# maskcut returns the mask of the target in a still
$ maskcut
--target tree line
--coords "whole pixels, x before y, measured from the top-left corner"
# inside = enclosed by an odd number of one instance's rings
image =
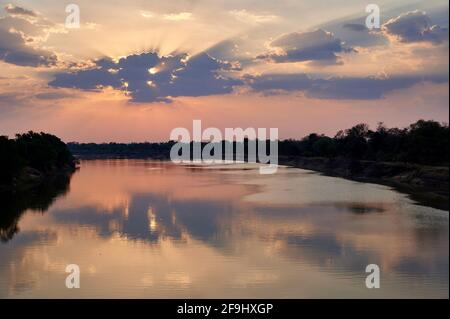
[[[299,155],[307,157],[342,157],[360,160],[413,163],[425,165],[449,165],[449,129],[448,124],[444,124],[434,121],[419,120],[405,128],[387,128],[383,123],[379,123],[375,131],[370,130],[368,124],[359,124],[345,130],[340,131],[332,138],[324,135],[310,134],[299,141],[293,140],[283,141],[280,145],[280,154],[287,155]]]
[[[278,142],[280,156],[324,157],[331,158],[340,157],[358,160],[412,163],[426,165],[449,165],[449,126],[435,121],[420,120],[404,128],[388,128],[381,122],[375,130],[371,130],[367,124],[359,124],[345,130],[339,131],[333,138],[322,134],[313,133],[299,140],[289,139]],[[169,158],[170,150],[175,141],[160,143],[105,143],[101,144],[89,143],[68,143],[69,149],[75,154],[83,156],[134,157]],[[228,142],[222,142],[223,146]],[[248,143],[247,139],[244,143]]]

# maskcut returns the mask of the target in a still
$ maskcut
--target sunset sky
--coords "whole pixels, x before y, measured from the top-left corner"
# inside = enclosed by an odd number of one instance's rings
[[[169,139],[170,131],[177,127],[192,128],[192,120],[201,119],[204,127],[277,127],[281,138],[299,138],[311,132],[333,135],[338,130],[362,122],[375,126],[380,120],[388,126],[405,126],[421,118],[449,122],[449,81],[448,0],[409,1],[395,0],[362,1],[358,0],[327,1],[279,0],[178,0],[156,1],[134,0],[87,1],[36,0],[0,1],[0,135],[9,135],[30,130],[50,132],[59,136],[65,141],[96,142],[164,141]],[[381,8],[381,29],[368,30],[365,25],[366,5],[374,2]],[[72,2],[80,7],[81,28],[66,28],[66,8]]]

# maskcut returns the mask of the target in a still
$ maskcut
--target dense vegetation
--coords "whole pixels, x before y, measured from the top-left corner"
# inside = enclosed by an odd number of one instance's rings
[[[44,133],[39,133],[30,132],[23,134],[18,134],[13,140],[5,136],[0,136],[0,185],[6,186],[14,184],[20,179],[27,178],[25,171],[31,172],[41,177],[58,172],[62,170],[73,169],[75,165],[74,158],[68,149],[65,143],[56,136]]]
[[[344,131],[340,131],[333,137],[313,133],[300,140],[285,140],[279,142],[279,156],[325,157],[331,158],[338,157],[360,160],[412,163],[427,165],[449,165],[449,129],[448,125],[433,121],[420,120],[406,128],[387,128],[381,122],[375,131],[370,130],[368,124],[359,124]],[[75,154],[83,156],[116,157],[135,157],[168,158],[174,141],[163,143],[133,143],[129,144],[119,143],[89,144],[69,143],[69,149]]]
[[[169,158],[171,148],[174,144],[174,142],[155,143],[144,142],[146,143],[104,143],[100,144],[92,143],[77,143],[73,142],[68,144],[69,149],[72,153],[82,157],[136,157],[159,158]]]
[[[309,157],[313,156],[320,157],[343,157],[362,160],[414,163],[428,165],[449,165],[449,129],[448,125],[433,121],[420,120],[404,129],[385,127],[381,122],[375,131],[370,130],[367,124],[359,124],[344,131],[340,131],[332,138],[323,135],[311,134],[299,141],[291,140],[283,141],[280,145],[280,155],[299,155]]]

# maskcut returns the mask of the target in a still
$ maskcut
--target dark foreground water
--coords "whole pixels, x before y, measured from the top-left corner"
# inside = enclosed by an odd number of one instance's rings
[[[49,186],[32,197],[3,199],[0,207],[0,298],[52,297],[119,297],[146,298],[150,297],[303,298],[370,298],[431,297],[448,298],[449,248],[449,212],[416,205],[404,195],[383,186],[353,182],[292,168],[281,168],[275,175],[260,175],[256,166],[248,164],[211,167],[176,166],[170,163],[138,160],[113,160],[109,161],[85,161],[69,182]],[[381,270],[381,289],[367,289],[365,283],[367,264],[377,264]],[[68,289],[65,284],[67,264],[78,264],[81,271],[81,289]]]

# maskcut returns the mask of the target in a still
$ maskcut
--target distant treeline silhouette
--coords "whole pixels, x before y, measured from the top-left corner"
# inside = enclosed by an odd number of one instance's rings
[[[5,136],[0,136],[0,186],[10,186],[25,181],[29,181],[28,177],[32,176],[34,180],[38,179],[65,169],[73,169],[75,166],[75,160],[65,143],[55,136],[50,134],[42,133],[36,133],[31,131],[24,134],[17,134],[15,138],[11,139]]]
[[[343,157],[361,160],[414,163],[428,165],[447,165],[449,161],[449,125],[433,121],[420,120],[406,128],[388,128],[380,123],[375,131],[370,130],[368,124],[359,124],[349,129],[337,133],[334,138],[316,134],[311,134],[299,141],[291,140],[285,140],[280,145],[280,155],[299,155],[307,157]]]
[[[374,132],[367,124],[358,124],[353,127],[339,132],[332,138],[321,134],[312,133],[300,140],[291,139],[279,141],[279,156],[325,157],[329,158],[340,157],[359,160],[412,163],[427,165],[449,165],[449,125],[433,121],[420,120],[406,128],[388,128],[381,122]],[[170,151],[174,141],[160,143],[105,143],[101,144],[89,143],[68,143],[69,149],[75,154],[82,157],[134,157],[169,158]],[[225,153],[224,143],[230,143],[223,141],[223,153]]]

